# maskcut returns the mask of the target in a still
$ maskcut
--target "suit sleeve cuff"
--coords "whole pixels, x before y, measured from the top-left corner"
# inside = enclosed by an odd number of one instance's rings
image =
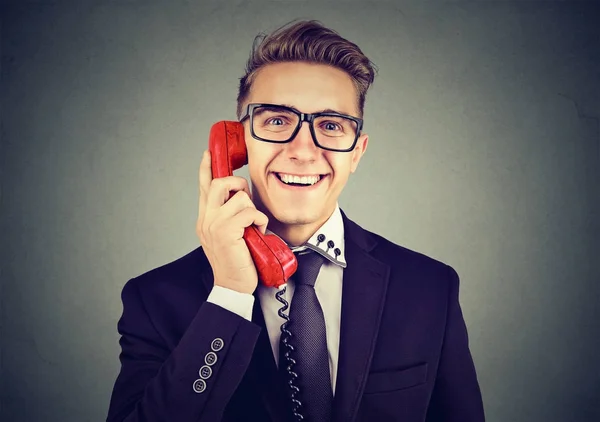
[[[234,290],[214,285],[206,301],[219,306],[244,318],[249,321],[251,321],[254,302],[255,298],[252,294],[238,292]]]

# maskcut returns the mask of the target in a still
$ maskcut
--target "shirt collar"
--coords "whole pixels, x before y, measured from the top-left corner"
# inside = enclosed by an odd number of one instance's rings
[[[292,252],[299,252],[308,249],[314,250],[336,265],[346,269],[347,264],[345,260],[344,247],[345,249],[344,234],[344,228],[342,216],[340,211],[339,204],[336,203],[334,211],[325,223],[309,238],[307,242],[299,246],[291,247]],[[266,234],[274,234],[267,228]]]

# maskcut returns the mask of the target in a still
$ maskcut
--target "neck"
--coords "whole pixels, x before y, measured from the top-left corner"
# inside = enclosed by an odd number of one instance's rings
[[[322,226],[323,222],[319,222],[318,224],[288,224],[282,223],[274,218],[272,216],[269,221],[268,228],[280,237],[290,246],[299,246],[307,242],[320,227]]]

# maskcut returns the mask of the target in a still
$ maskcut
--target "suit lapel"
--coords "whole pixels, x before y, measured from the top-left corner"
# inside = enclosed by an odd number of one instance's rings
[[[355,419],[373,354],[379,328],[389,276],[389,266],[373,258],[368,252],[374,248],[376,241],[372,236],[346,217],[342,211],[344,223],[345,243],[345,257],[348,265],[344,272],[343,279],[340,340],[336,387],[334,401],[334,422],[349,422]]]

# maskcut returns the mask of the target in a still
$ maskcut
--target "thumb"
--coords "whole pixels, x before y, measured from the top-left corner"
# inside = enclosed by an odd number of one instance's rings
[[[257,217],[254,222],[255,225],[262,234],[265,235],[268,223],[268,217],[263,213],[257,210]]]

